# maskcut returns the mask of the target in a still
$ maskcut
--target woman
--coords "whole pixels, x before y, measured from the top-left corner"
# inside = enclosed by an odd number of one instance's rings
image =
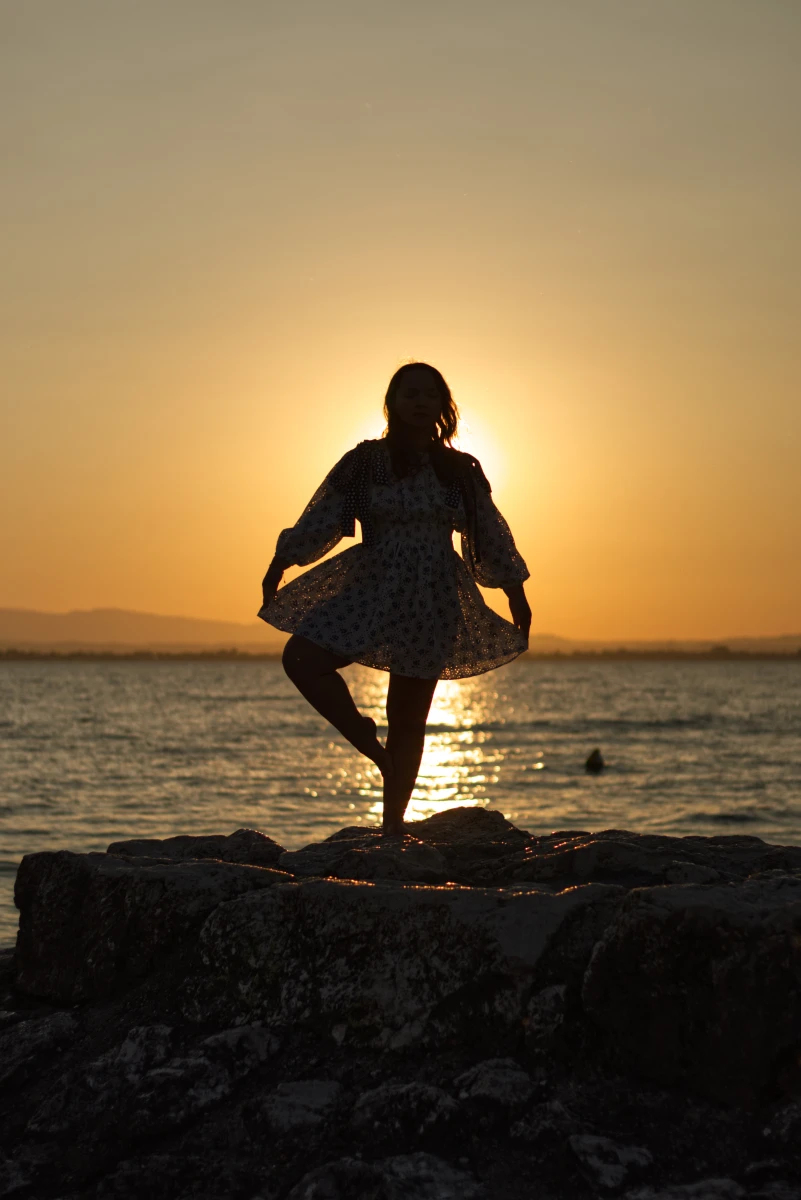
[[[494,505],[478,460],[451,447],[459,416],[442,374],[424,362],[403,365],[390,380],[384,406],[387,428],[384,438],[361,442],[334,466],[297,522],[279,535],[276,553],[263,581],[263,605],[258,616],[291,635],[283,654],[284,669],[306,699],[363,754],[375,763],[383,775],[383,832],[403,834],[403,816],[414,787],[423,752],[427,716],[438,679],[474,676],[511,661],[527,647],[531,615],[522,584],[529,574],[503,518]],[[375,722],[360,714],[338,669],[354,662],[389,672],[386,747],[378,741]],[[363,541],[320,564],[277,591],[284,571],[291,565],[313,563],[353,531],[358,518]],[[485,605],[476,583],[504,589],[509,601],[513,625]],[[453,548],[452,531],[461,533],[462,559]]]

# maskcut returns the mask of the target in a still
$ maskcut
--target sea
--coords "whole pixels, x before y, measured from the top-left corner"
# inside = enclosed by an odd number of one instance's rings
[[[382,818],[378,772],[301,699],[276,660],[42,661],[0,663],[0,945],[12,944],[18,926],[12,886],[21,856],[43,850],[103,851],[114,839],[231,832],[242,826],[262,830],[287,848],[298,848],[346,826],[375,826]],[[494,808],[531,833],[612,828],[677,835],[749,835],[784,844],[801,844],[801,661],[590,661],[523,659],[487,675],[439,685],[432,704],[422,768],[407,816],[415,820],[462,804]],[[387,675],[353,666],[344,672],[360,707],[383,727]],[[608,766],[599,776],[586,773],[584,761],[597,746]]]

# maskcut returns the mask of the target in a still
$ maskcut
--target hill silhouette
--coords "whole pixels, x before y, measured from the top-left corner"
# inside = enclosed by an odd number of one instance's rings
[[[120,652],[142,650],[182,652],[232,649],[253,653],[276,653],[283,647],[287,636],[257,620],[248,623],[230,622],[140,612],[114,608],[104,608],[54,613],[25,609],[0,608],[0,650]],[[678,640],[642,641],[627,638],[608,641],[575,640],[548,633],[538,633],[531,636],[530,648],[533,653],[547,655],[618,652],[676,654],[720,652],[722,658],[728,650],[733,654],[780,654],[795,655],[801,652],[801,634],[767,637],[740,637],[701,641]]]

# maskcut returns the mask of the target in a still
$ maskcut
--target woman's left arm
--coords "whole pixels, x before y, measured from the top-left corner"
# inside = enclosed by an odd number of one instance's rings
[[[513,623],[528,637],[531,620],[531,613],[523,585],[529,574],[527,565],[517,549],[510,528],[493,501],[489,485],[479,467],[471,475],[471,497],[474,510],[472,522],[468,516],[467,526],[462,531],[462,554],[469,571],[477,583],[485,587],[502,589],[508,597]]]

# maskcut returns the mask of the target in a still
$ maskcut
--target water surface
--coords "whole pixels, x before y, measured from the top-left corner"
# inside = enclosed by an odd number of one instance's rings
[[[346,824],[374,824],[381,820],[378,774],[301,699],[276,662],[45,662],[0,664],[0,944],[11,941],[17,924],[11,893],[16,866],[23,854],[44,849],[102,850],[114,839],[232,831],[241,826],[257,827],[291,849],[324,837]],[[494,807],[527,830],[623,828],[677,834],[746,833],[785,843],[801,843],[801,664],[794,662],[551,662],[524,660],[476,679],[440,683],[434,700],[421,775],[408,815],[419,818],[459,803]],[[382,724],[387,676],[354,666],[345,671],[360,706]],[[592,747],[600,746],[610,768],[599,777],[587,776],[582,765]]]

